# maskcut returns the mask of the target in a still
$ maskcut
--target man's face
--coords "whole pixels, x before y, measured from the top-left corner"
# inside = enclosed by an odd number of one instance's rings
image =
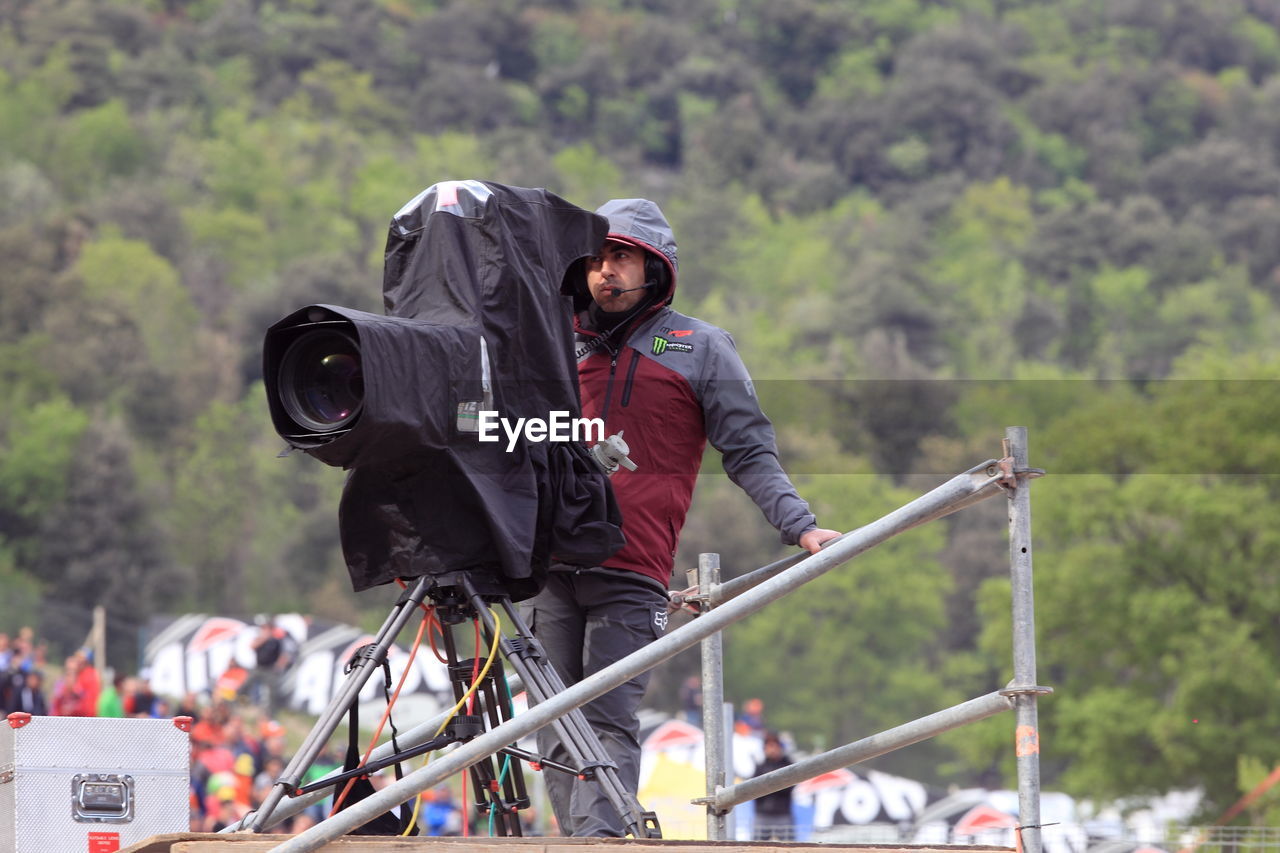
[[[589,292],[597,304],[603,309],[610,312],[623,312],[635,307],[646,296],[644,270],[644,250],[628,244],[607,240],[600,253],[588,259],[586,265],[586,279]],[[625,291],[614,295],[614,289]]]

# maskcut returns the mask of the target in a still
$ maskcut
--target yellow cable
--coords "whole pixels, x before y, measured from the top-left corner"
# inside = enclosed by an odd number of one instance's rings
[[[444,720],[434,736],[439,736],[447,727],[453,718],[476,690],[487,674],[497,656],[501,634],[501,627],[500,616],[490,607],[489,611],[495,622],[494,636],[488,658],[480,672],[464,695],[447,714]],[[415,804],[411,818],[402,836],[409,836],[417,822],[421,806],[421,795],[415,797]],[[419,769],[425,768],[431,759],[431,753],[428,753]],[[464,822],[466,819],[466,805],[464,802],[461,806]]]

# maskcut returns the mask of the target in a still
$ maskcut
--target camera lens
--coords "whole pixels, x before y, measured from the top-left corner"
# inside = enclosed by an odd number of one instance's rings
[[[304,429],[322,433],[333,432],[348,426],[359,414],[363,402],[364,386],[359,347],[353,337],[344,332],[329,329],[307,331],[289,345],[280,363],[279,376],[279,398],[289,416]]]

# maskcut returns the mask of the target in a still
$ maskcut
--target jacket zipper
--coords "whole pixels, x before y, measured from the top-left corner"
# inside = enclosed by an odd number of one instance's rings
[[[611,362],[609,376],[606,386],[605,401],[601,413],[600,419],[605,423],[607,428],[607,418],[611,400],[612,389],[614,384],[617,362],[618,352],[611,350]]]
[[[634,377],[640,357],[640,352],[635,349],[628,369],[621,399],[621,407],[628,407],[633,385],[633,381]]]

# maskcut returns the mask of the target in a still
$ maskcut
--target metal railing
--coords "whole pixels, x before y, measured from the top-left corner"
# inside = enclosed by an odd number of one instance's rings
[[[707,832],[709,840],[728,840],[727,816],[732,807],[828,772],[855,764],[1011,709],[1016,715],[1015,744],[1019,799],[1019,836],[1025,853],[1041,853],[1039,750],[1037,697],[1052,690],[1036,685],[1029,481],[1044,472],[1029,468],[1025,427],[1009,427],[1004,440],[1004,457],[978,465],[886,517],[833,541],[828,550],[841,552],[842,562],[867,549],[862,547],[845,557],[845,542],[875,526],[890,528],[871,545],[916,526],[938,519],[1001,493],[1008,495],[1013,622],[1013,678],[1005,688],[759,776],[726,787],[722,714],[705,713],[707,797],[695,801],[708,806]],[[699,563],[699,601],[712,612],[759,586],[781,583],[795,568],[811,562],[802,555],[777,562],[726,584],[718,584],[719,556],[703,554]],[[723,702],[722,659],[717,635],[703,642],[703,679],[704,708],[719,709]]]
[[[695,619],[523,713],[465,743],[357,803],[273,848],[273,853],[299,853],[316,850],[475,763],[698,643],[713,643],[721,630],[898,534],[1002,493],[1010,498],[1011,575],[1013,583],[1014,678],[1006,688],[739,785],[724,787],[724,753],[714,759],[713,738],[722,743],[724,737],[706,731],[708,760],[721,763],[707,768],[708,798],[708,831],[713,839],[724,838],[724,815],[733,804],[785,787],[808,776],[860,761],[1004,710],[1015,710],[1022,846],[1026,853],[1040,853],[1037,697],[1049,689],[1036,686],[1028,481],[1041,473],[1027,467],[1026,428],[1007,428],[1004,456],[980,464],[888,514],[829,543],[820,553],[797,555],[719,587],[712,585],[712,606]],[[707,682],[719,678],[720,667],[708,663],[717,672],[704,675],[704,702],[714,709]],[[707,558],[708,573],[719,560]],[[720,602],[729,586],[734,595]]]

